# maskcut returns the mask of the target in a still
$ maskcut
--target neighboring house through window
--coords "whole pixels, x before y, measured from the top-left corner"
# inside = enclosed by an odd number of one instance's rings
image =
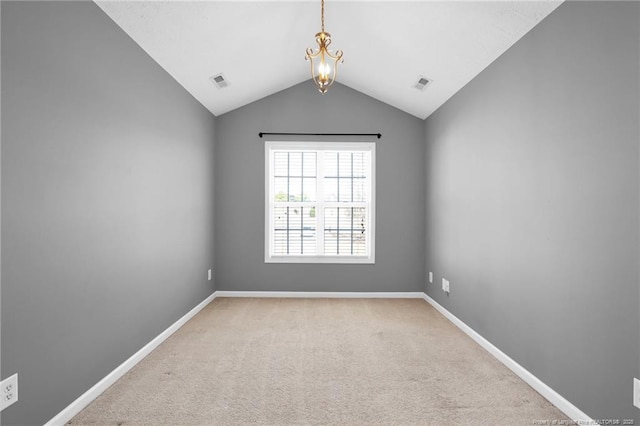
[[[375,144],[370,142],[266,142],[265,232],[265,263],[374,263],[375,199]]]

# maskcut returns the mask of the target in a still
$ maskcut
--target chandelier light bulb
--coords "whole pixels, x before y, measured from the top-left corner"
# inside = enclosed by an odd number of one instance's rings
[[[331,74],[331,70],[330,66],[326,63],[320,63],[319,67],[318,68],[318,79],[324,84],[328,83],[330,74]]]

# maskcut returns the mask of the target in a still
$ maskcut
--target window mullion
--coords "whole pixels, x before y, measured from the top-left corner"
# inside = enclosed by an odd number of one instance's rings
[[[286,212],[286,254],[289,255],[290,253],[290,217],[289,213],[291,208],[287,207]],[[287,200],[290,200],[290,154],[291,153],[287,152]]]
[[[325,202],[324,205],[325,208],[338,208],[336,207],[342,208],[346,207],[347,208],[368,208],[369,204],[368,202],[364,202],[358,201],[356,202]]]
[[[275,233],[274,229],[275,217],[274,211],[275,209],[274,202],[275,174],[275,154],[273,150],[268,150],[268,161],[267,176],[269,184],[267,188],[265,188],[265,192],[267,199],[265,204],[267,208],[268,222],[266,226],[268,233],[269,249],[268,253],[270,257],[274,255],[275,237]]]
[[[337,197],[337,201],[340,202],[341,201],[340,186],[340,152],[336,152],[336,176],[337,183],[336,187]],[[337,215],[336,224],[336,254],[340,255],[340,206],[336,210],[336,217]]]
[[[304,202],[291,201],[293,202],[280,201],[276,201],[272,204],[277,207],[299,207],[310,208],[315,206],[317,202],[312,202],[308,201]]]
[[[301,151],[300,157],[301,155],[301,163],[300,167],[301,171],[300,175],[301,187],[301,191],[300,198],[303,202],[305,197],[304,192],[305,170],[304,166],[305,162],[305,153]],[[301,254],[304,254],[304,218],[305,208],[301,206],[300,229],[300,250]]]
[[[350,154],[351,165],[350,163],[351,170],[350,177],[350,186],[351,202],[354,201],[353,197],[354,181],[353,177],[354,173],[353,168],[354,164],[353,157],[354,155],[352,151]],[[353,227],[354,223],[353,217],[354,209],[355,208],[351,207],[351,215],[350,219],[351,224],[350,237],[350,254],[353,255],[354,237]]]
[[[316,212],[316,251],[317,255],[324,255],[324,233],[325,235],[324,226],[324,181],[324,158],[323,151],[319,150],[316,155],[317,166],[316,175],[316,199],[317,203]]]

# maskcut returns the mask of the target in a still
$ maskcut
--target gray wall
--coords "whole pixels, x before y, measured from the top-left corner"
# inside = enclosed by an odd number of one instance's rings
[[[215,118],[168,75],[92,2],[2,2],[2,378],[19,373],[20,400],[3,412],[4,424],[43,424],[214,291],[211,281],[207,281],[207,269],[213,266],[213,142],[215,135]]]
[[[0,275],[0,366],[2,365],[1,346],[1,331],[2,327],[1,319],[2,281],[1,272]],[[2,134],[2,123],[1,119],[0,120],[0,165],[1,163],[2,141],[1,132]],[[1,196],[0,197],[0,236],[2,235],[1,224],[2,211],[2,207]],[[2,262],[1,243],[0,246],[0,272],[2,269]],[[0,55],[0,80],[1,82],[2,68],[2,64],[1,53]],[[0,169],[0,196],[1,194],[2,181],[1,174],[1,167]],[[2,42],[2,32],[0,29],[0,47]],[[0,100],[0,117],[2,117],[2,110],[1,106],[2,102]],[[0,17],[2,13],[2,3],[0,0]],[[0,424],[2,424],[2,416],[0,412]],[[4,377],[0,375],[0,379],[3,379]],[[1,94],[0,97],[1,100]]]
[[[337,83],[323,97],[310,80],[244,107],[218,117],[216,141],[216,284],[219,290],[320,291],[422,291],[424,287],[424,136],[423,121]],[[376,265],[264,264],[264,140],[257,137],[260,132],[331,132],[383,133],[382,139],[377,140],[376,161],[377,208],[376,213]]]
[[[427,269],[434,272],[437,283],[430,285],[426,293],[594,419],[640,419],[639,411],[632,405],[632,378],[638,375],[638,323],[639,101],[639,3],[568,2],[562,5],[426,121]],[[450,280],[451,292],[448,297],[439,289],[442,276]]]

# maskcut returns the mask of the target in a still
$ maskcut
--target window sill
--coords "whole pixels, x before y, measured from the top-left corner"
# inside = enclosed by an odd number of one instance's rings
[[[265,263],[276,263],[299,264],[375,264],[375,258],[372,256],[271,256],[265,258]]]

